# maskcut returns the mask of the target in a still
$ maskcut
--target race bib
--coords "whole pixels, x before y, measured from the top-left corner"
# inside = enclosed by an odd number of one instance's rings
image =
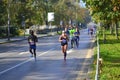
[[[35,43],[34,42],[30,42],[30,45],[34,45]]]
[[[36,43],[30,39],[30,41],[29,39],[30,45],[34,45]]]

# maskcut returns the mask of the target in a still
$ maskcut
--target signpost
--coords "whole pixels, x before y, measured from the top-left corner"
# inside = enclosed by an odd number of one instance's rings
[[[51,22],[54,21],[54,12],[49,12],[48,15],[48,22],[50,22],[50,25],[51,31],[52,33],[52,29]]]
[[[49,12],[48,15],[48,22],[54,21],[54,12]]]

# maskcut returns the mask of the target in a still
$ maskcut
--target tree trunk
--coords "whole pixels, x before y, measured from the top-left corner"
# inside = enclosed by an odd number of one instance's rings
[[[120,39],[118,37],[118,21],[115,21],[115,33],[116,39]]]
[[[114,23],[112,22],[110,26],[110,34],[113,34],[114,30],[113,26],[114,28]]]
[[[104,45],[106,42],[106,38],[105,29],[105,25],[103,28],[103,41]]]

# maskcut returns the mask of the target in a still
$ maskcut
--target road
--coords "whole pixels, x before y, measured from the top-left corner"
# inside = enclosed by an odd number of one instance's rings
[[[37,45],[37,61],[34,60],[34,58],[30,57],[30,52],[29,54],[27,40],[23,40],[23,41],[9,43],[3,44],[0,45],[0,80],[84,80],[85,78],[88,80],[89,76],[88,76],[91,60],[92,62],[92,56],[93,40],[88,34],[87,36],[87,30],[85,29],[83,30],[81,30],[80,42],[78,43],[80,44],[79,48],[75,48],[71,49],[69,45],[69,47],[67,52],[67,54],[68,52],[66,64],[63,59],[63,55],[61,51],[60,44],[58,41],[58,35],[54,36],[45,37],[39,38],[39,41]],[[70,42],[69,43],[70,45]]]

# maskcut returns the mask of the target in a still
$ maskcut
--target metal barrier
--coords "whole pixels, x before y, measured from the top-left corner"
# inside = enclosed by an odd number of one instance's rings
[[[100,80],[98,79],[99,77],[99,63],[100,53],[99,40],[98,35],[98,31],[97,33],[97,58],[96,71],[95,80]]]

